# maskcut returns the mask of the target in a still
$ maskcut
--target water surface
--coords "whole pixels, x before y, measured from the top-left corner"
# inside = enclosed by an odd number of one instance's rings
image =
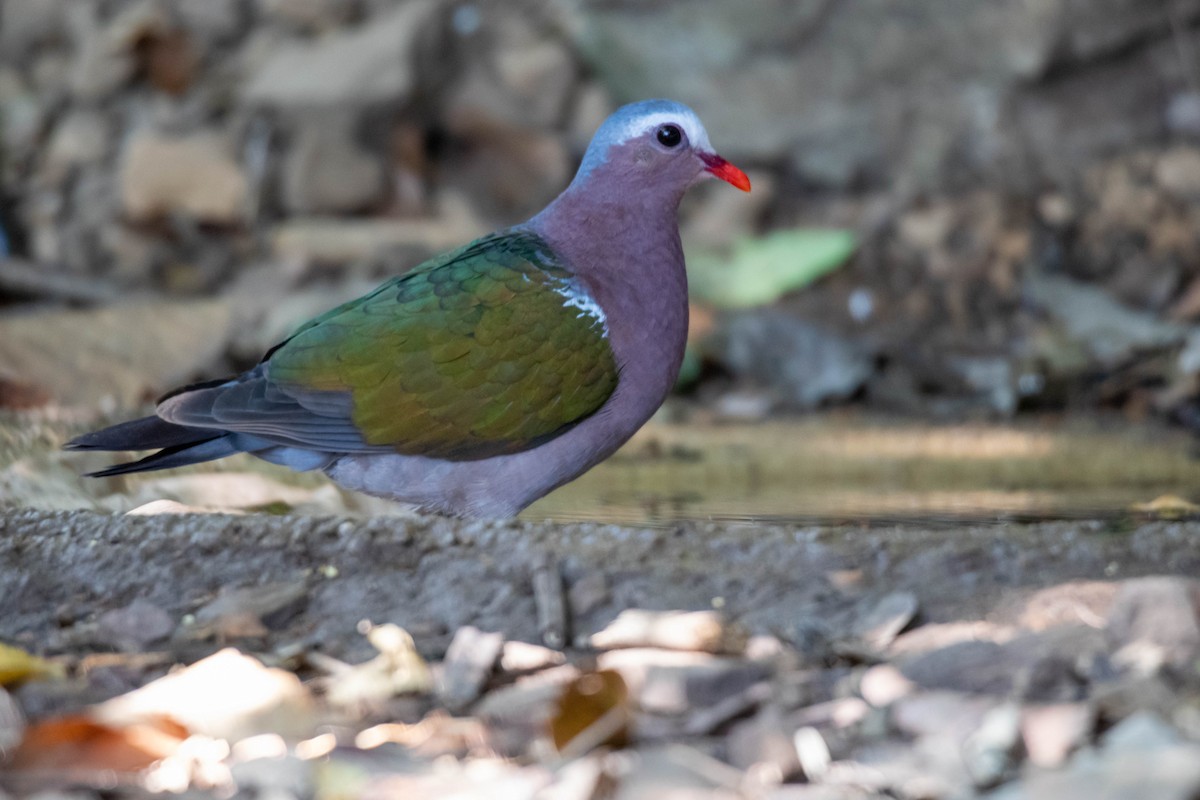
[[[523,516],[533,519],[594,520],[634,523],[668,522],[681,519],[823,521],[927,521],[1040,519],[1128,516],[1133,508],[1167,494],[1194,501],[1200,497],[1200,465],[1191,436],[1177,429],[1130,425],[1120,420],[1041,420],[1013,425],[982,423],[943,425],[832,415],[796,420],[709,426],[652,424],[607,462],[530,507]]]

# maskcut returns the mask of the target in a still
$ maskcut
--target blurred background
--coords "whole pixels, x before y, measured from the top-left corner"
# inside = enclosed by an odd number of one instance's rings
[[[883,433],[901,424],[977,425],[946,451],[1024,457],[1045,446],[1046,419],[1093,417],[1104,430],[1146,420],[1170,425],[1170,475],[1144,479],[1144,485],[1195,485],[1183,429],[1199,426],[1200,307],[1200,0],[858,0],[460,2],[456,0],[2,0],[0,9],[0,407],[23,413],[70,409],[118,416],[178,383],[247,367],[297,323],[434,254],[536,212],[566,185],[594,129],[619,103],[661,95],[695,107],[719,152],[751,174],[752,195],[706,184],[689,195],[681,215],[694,295],[692,342],[679,389],[664,418],[693,424],[770,422],[818,410],[878,418],[866,443],[835,435],[827,450],[929,457],[930,438],[918,432],[902,447]],[[786,425],[764,439],[798,449],[828,433],[828,427]],[[998,432],[1007,421],[1039,426],[1024,445]],[[1100,446],[1093,442],[1062,462],[1071,474]],[[1109,443],[1110,464],[1132,463],[1123,443]],[[657,440],[642,443],[642,455],[663,451]],[[692,452],[669,436],[666,452]]]

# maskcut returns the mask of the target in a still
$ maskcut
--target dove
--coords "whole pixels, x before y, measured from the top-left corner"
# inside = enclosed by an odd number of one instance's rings
[[[158,401],[153,415],[80,436],[65,445],[71,450],[158,450],[147,457],[90,474],[104,476],[178,467],[244,453],[300,471],[319,470],[347,489],[396,501],[419,511],[471,518],[507,518],[604,460],[630,438],[659,408],[679,376],[688,329],[687,278],[678,227],[678,206],[689,186],[713,176],[747,192],[751,186],[745,173],[714,152],[702,122],[689,107],[669,100],[648,100],[620,107],[599,126],[571,183],[546,208],[528,220],[421,263],[370,292],[306,322],[244,374],[179,388]]]

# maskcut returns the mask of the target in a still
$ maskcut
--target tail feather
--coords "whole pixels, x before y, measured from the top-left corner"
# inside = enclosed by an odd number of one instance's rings
[[[220,431],[210,429],[177,425],[166,421],[156,416],[149,416],[115,425],[77,437],[63,446],[69,450],[87,450],[120,451],[168,448],[205,442],[225,435]]]
[[[139,472],[174,468],[223,458],[242,451],[231,441],[232,437],[225,435],[219,435],[204,441],[193,443],[187,443],[166,447],[158,452],[136,461],[118,464],[91,473],[87,473],[87,477],[104,477]]]

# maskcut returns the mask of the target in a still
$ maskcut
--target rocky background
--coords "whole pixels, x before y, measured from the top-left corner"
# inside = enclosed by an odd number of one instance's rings
[[[593,129],[619,102],[665,95],[695,106],[722,153],[752,173],[750,197],[705,185],[683,208],[688,249],[722,252],[739,240],[800,226],[853,230],[858,250],[839,271],[766,307],[727,311],[718,297],[697,302],[691,391],[723,416],[748,416],[848,402],[932,416],[1011,415],[1021,410],[1108,406],[1192,422],[1200,361],[1200,58],[1200,0],[997,0],[993,2],[784,0],[461,2],[438,0],[2,0],[0,21],[0,405],[26,407],[48,402],[133,405],[179,381],[247,365],[295,323],[434,253],[536,211],[565,185]]]

